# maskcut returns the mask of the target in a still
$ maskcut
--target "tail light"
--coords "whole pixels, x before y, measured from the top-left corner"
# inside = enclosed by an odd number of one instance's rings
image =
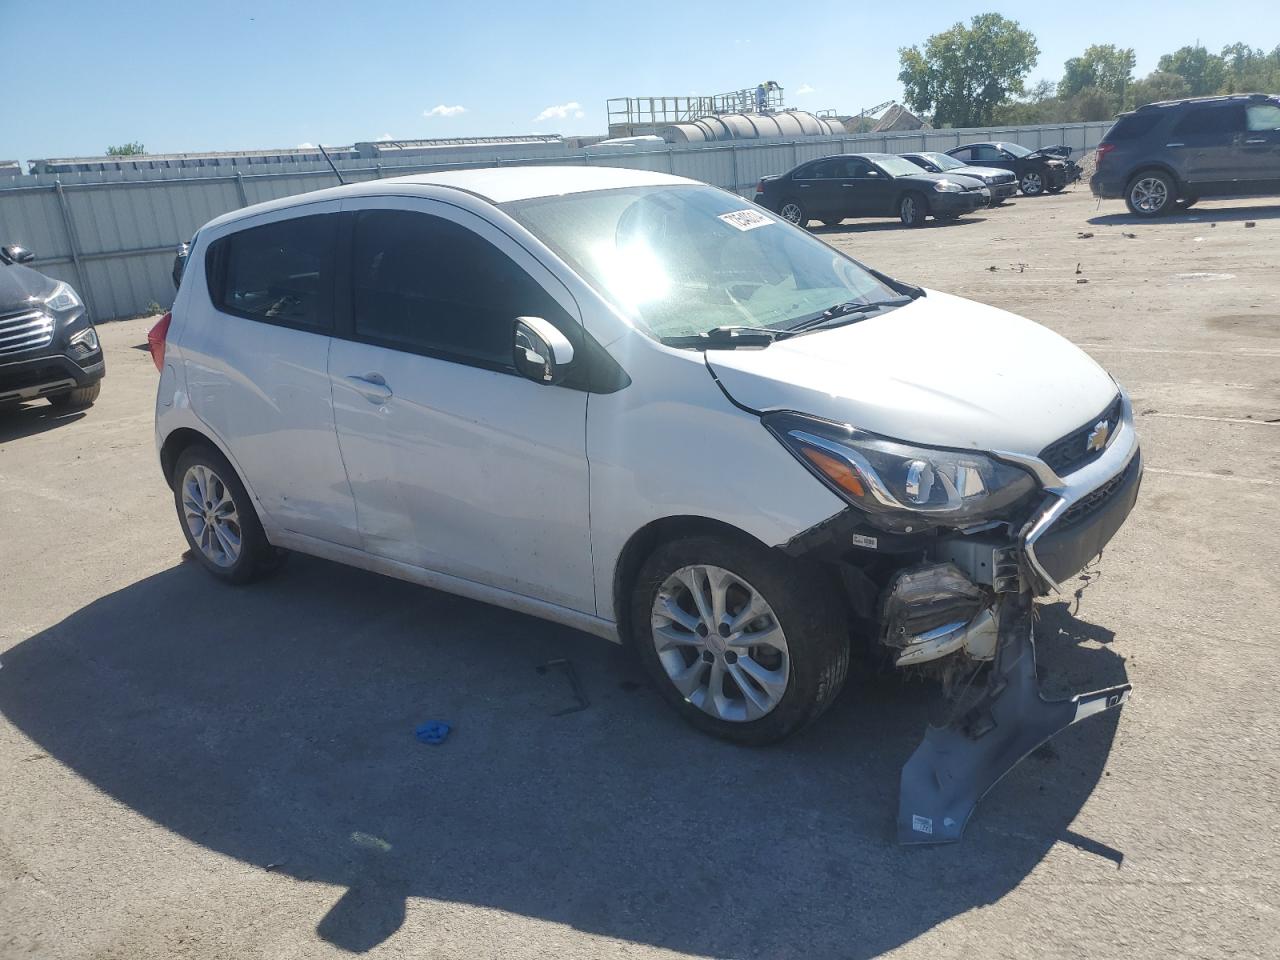
[[[764,180],[762,179],[758,181],[754,192],[758,195],[763,194],[765,191]]]
[[[1095,162],[1095,166],[1100,166],[1105,156],[1115,149],[1115,144],[1111,143],[1100,143],[1096,149]]]
[[[147,337],[147,346],[157,370],[162,372],[164,363],[166,338],[172,318],[171,311],[165,313],[159,321],[149,331]]]

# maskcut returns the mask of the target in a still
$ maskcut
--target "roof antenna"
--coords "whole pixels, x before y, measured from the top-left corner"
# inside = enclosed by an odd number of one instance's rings
[[[317,145],[324,158],[328,163],[341,185],[346,185],[344,180],[340,172],[322,145]]]

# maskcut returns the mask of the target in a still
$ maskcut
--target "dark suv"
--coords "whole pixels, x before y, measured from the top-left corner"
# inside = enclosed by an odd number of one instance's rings
[[[34,259],[31,253],[17,245],[0,247],[0,405],[42,398],[57,406],[87,406],[96,400],[105,371],[104,359],[97,335],[81,299],[69,285],[50,278],[25,265]]]
[[[1103,198],[1124,198],[1132,214],[1143,217],[1157,217],[1177,208],[1185,208],[1202,198],[1280,195],[1280,97],[1250,94],[1199,98],[1149,104],[1120,116],[1096,149],[1096,171],[1089,183],[1093,194]]]

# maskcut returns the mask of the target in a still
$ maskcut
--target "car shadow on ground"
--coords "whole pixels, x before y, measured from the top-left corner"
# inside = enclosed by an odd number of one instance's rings
[[[668,710],[623,649],[552,624],[322,561],[296,556],[274,580],[241,590],[215,583],[193,563],[184,563],[107,595],[9,650],[0,673],[0,711],[43,750],[112,797],[189,840],[257,867],[345,889],[315,926],[320,937],[351,952],[365,952],[396,934],[411,896],[496,908],[616,938],[714,957],[774,957],[793,954],[800,935],[806,956],[874,957],[957,915],[998,900],[1023,880],[1058,839],[1119,863],[1123,852],[1067,829],[1104,772],[1118,717],[1108,714],[1073,728],[1018,767],[983,803],[961,844],[934,848],[900,848],[893,835],[899,769],[921,738],[934,688],[893,678],[854,678],[831,711],[811,729],[772,749],[741,749],[695,733]],[[1041,609],[1042,665],[1092,688],[1124,680],[1123,662],[1098,631],[1058,603]],[[585,711],[555,716],[575,701],[562,673],[535,669],[553,656],[572,660],[591,705]],[[439,747],[417,742],[414,726],[428,719],[447,720],[454,731]]]
[[[0,443],[31,436],[66,425],[82,418],[87,414],[85,410],[54,406],[43,400],[37,400],[29,403],[10,405],[0,405]]]
[[[905,226],[900,220],[887,220],[848,221],[834,226],[816,225],[810,228],[811,233],[818,235],[876,232],[885,230],[920,229]],[[986,222],[987,217],[966,215],[953,219],[940,219],[930,218],[925,223],[923,228],[949,228]]]
[[[1135,225],[1156,226],[1163,223],[1172,224],[1197,221],[1207,223],[1214,222],[1218,223],[1280,219],[1280,205],[1216,208],[1211,205],[1213,201],[1206,201],[1185,211],[1176,211],[1161,217],[1138,217],[1128,213],[1101,214],[1086,220],[1090,225]]]

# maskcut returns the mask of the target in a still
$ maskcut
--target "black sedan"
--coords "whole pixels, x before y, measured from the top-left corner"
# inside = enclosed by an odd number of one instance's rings
[[[969,177],[979,180],[985,184],[991,192],[993,205],[1000,203],[1016,194],[1019,188],[1018,180],[1012,172],[999,168],[975,166],[968,165],[944,153],[936,152],[922,152],[901,155],[927,172]]]
[[[1065,163],[1040,151],[1032,151],[1018,144],[1006,142],[986,142],[969,144],[949,150],[947,154],[963,163],[1004,169],[1012,172],[1017,176],[1021,192],[1027,196],[1036,196],[1047,192],[1056,193],[1065,188],[1068,182],[1068,172]]]
[[[898,155],[870,153],[832,156],[804,163],[787,173],[763,178],[757,185],[755,201],[802,228],[814,218],[831,227],[850,217],[897,217],[907,226],[920,226],[930,214],[937,219],[952,219],[990,203],[990,191],[977,179],[927,173]]]

